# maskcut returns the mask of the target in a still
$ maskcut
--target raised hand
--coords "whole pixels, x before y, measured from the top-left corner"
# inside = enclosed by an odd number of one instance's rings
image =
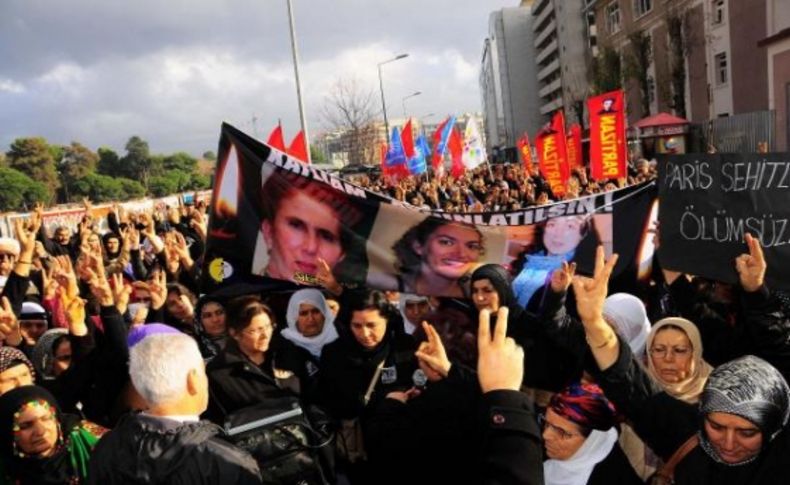
[[[86,275],[88,278],[88,283],[91,292],[100,302],[102,306],[113,306],[114,302],[113,292],[103,272],[99,273],[92,268],[89,267],[84,270]]]
[[[70,333],[75,336],[85,336],[88,332],[88,328],[85,322],[86,318],[85,301],[81,298],[73,298],[66,307],[66,316],[68,321]]]
[[[550,283],[552,291],[556,293],[565,293],[572,283],[576,268],[576,263],[570,263],[563,261],[562,266],[552,273]]]
[[[603,247],[599,245],[596,252],[596,258],[594,274],[592,278],[576,275],[573,279],[573,284],[577,305],[578,314],[585,325],[602,318],[603,305],[608,292],[608,280],[616,264],[618,258],[618,254],[613,254],[609,261],[605,261],[605,253]]]
[[[749,253],[740,255],[735,259],[737,273],[738,271],[741,286],[748,292],[756,292],[764,283],[764,278],[767,267],[762,248],[758,239],[747,233],[745,236],[745,241],[748,247]]]
[[[340,295],[343,290],[342,285],[338,282],[333,273],[332,270],[328,264],[324,259],[319,257],[317,260],[318,266],[317,273],[315,276],[321,286],[322,286],[331,292],[336,295]]]
[[[79,294],[79,289],[76,274],[73,267],[72,262],[69,256],[65,255],[63,256],[58,256],[53,258],[54,266],[53,278],[58,282],[62,290],[66,292],[66,297],[70,300],[77,297]]]
[[[497,390],[519,390],[523,379],[523,367],[524,353],[522,348],[516,344],[512,338],[507,337],[508,315],[509,311],[507,307],[499,307],[493,337],[490,331],[490,310],[482,310],[479,315],[478,336],[478,362],[477,366],[479,383],[484,393]]]
[[[422,325],[427,337],[427,341],[422,342],[415,353],[420,367],[430,382],[436,382],[448,376],[451,367],[451,363],[448,358],[439,334],[431,324],[423,321]]]
[[[125,285],[123,276],[119,273],[111,274],[111,286],[116,307],[121,314],[125,313],[127,308],[132,290],[130,286]]]
[[[7,297],[2,297],[2,305],[0,308],[0,336],[6,345],[18,346],[22,340],[22,336],[19,323]]]

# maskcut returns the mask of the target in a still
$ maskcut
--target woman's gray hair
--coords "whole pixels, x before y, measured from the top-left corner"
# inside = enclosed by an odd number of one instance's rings
[[[184,334],[157,334],[148,336],[129,349],[130,360],[129,367],[130,377],[135,388],[150,405],[159,405],[176,401],[187,392],[187,377],[190,371],[197,368],[199,372],[204,372],[204,363],[197,344],[194,339]]]

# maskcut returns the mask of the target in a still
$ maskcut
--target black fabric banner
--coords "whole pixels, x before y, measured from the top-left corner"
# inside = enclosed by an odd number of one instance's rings
[[[747,232],[758,238],[764,250],[768,266],[766,277],[767,284],[776,289],[790,289],[790,271],[786,263],[790,257],[790,226],[790,153],[753,154],[723,153],[665,156],[659,157],[659,181],[661,245],[659,249],[660,262],[665,268],[731,283],[739,282],[734,260],[739,255],[748,251],[743,237]]]
[[[461,297],[467,293],[468,277],[475,268],[484,263],[497,263],[511,269],[518,298],[523,301],[545,282],[548,272],[565,260],[575,260],[582,272],[591,269],[595,247],[601,242],[608,253],[618,252],[621,257],[615,272],[621,274],[652,258],[652,247],[646,243],[649,214],[655,202],[655,185],[646,184],[608,193],[515,211],[496,213],[450,213],[426,211],[366,190],[292,158],[248,136],[229,125],[223,124],[210,212],[209,233],[204,264],[203,292],[215,292],[236,284],[253,289],[288,290],[304,285],[316,285],[319,259],[325,260],[340,283],[429,295]]]

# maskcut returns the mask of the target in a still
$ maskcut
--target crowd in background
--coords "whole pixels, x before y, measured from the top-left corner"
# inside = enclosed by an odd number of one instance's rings
[[[790,399],[786,379],[790,371],[790,327],[787,298],[764,285],[766,266],[759,243],[747,235],[747,250],[734,262],[741,284],[730,285],[656,268],[652,282],[660,296],[648,305],[629,293],[606,294],[616,256],[606,260],[600,248],[593,276],[577,276],[574,264],[562,259],[546,273],[538,307],[520,299],[512,274],[499,265],[481,265],[469,277],[463,298],[440,298],[343,286],[326,270],[318,279],[323,287],[261,294],[243,289],[218,295],[200,295],[201,266],[207,231],[206,205],[200,203],[129,212],[116,205],[108,214],[105,231],[88,215],[76,226],[42,230],[43,207],[36,207],[29,220],[15,220],[15,236],[0,238],[0,339],[0,483],[275,483],[284,466],[273,457],[250,456],[246,441],[237,439],[262,406],[286,413],[301,408],[315,427],[332,447],[314,466],[290,471],[291,483],[520,483],[581,484],[642,483],[659,475],[684,483],[777,483],[788,468]],[[482,167],[459,180],[409,177],[394,185],[366,177],[359,184],[415,205],[450,211],[500,211],[548,203],[553,197],[542,177],[515,165]],[[655,164],[639,160],[626,180],[597,183],[575,170],[565,197],[569,199],[655,178]]]

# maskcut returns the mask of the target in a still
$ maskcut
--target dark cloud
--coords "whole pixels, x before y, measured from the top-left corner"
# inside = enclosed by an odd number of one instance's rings
[[[106,144],[120,150],[129,136],[137,134],[148,140],[155,151],[187,150],[196,154],[215,147],[219,125],[224,119],[261,136],[281,118],[290,134],[299,129],[285,0],[186,1],[71,0],[64,2],[37,0],[8,0],[0,2],[0,123],[5,127],[0,137],[0,147],[6,147],[17,136],[42,135],[55,144],[78,140],[94,148]],[[400,52],[409,52],[410,58],[384,67],[388,112],[402,116],[402,97],[419,89],[423,94],[407,102],[412,115],[479,110],[477,69],[490,11],[503,6],[493,1],[458,2],[447,0],[386,2],[365,0],[293,0],[295,11],[309,123],[314,133],[321,127],[319,112],[325,95],[338,77],[355,77],[378,95],[376,63]]]

